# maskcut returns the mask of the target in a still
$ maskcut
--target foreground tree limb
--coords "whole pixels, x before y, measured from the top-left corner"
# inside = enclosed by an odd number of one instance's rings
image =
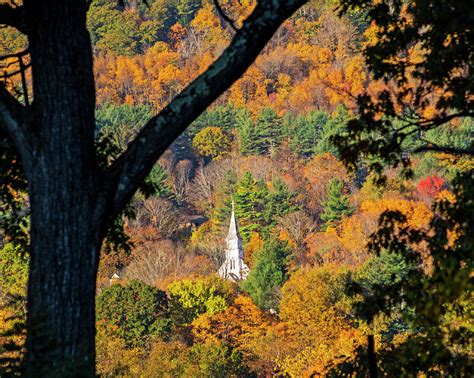
[[[287,18],[308,0],[273,1],[267,0],[258,2],[254,11],[237,32],[229,46],[215,62],[186,88],[160,113],[148,122],[126,151],[115,163],[111,168],[112,182],[116,182],[117,187],[112,206],[111,218],[114,218],[120,212],[136,190],[139,183],[144,179],[160,156],[169,146],[186,128],[202,112],[242,75],[252,63],[281,24]]]
[[[9,135],[14,142],[17,149],[22,151],[20,155],[24,156],[26,161],[31,159],[31,146],[28,134],[26,128],[25,116],[26,111],[25,107],[10,94],[4,86],[0,85],[0,134]]]
[[[27,30],[24,17],[24,8],[21,6],[13,7],[8,4],[0,4],[0,25],[5,25],[13,27],[25,34]]]

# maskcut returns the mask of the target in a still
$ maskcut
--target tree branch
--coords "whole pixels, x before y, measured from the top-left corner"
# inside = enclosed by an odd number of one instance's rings
[[[253,62],[282,23],[286,19],[308,0],[259,0],[254,10],[235,35],[231,43],[218,59],[202,74],[178,95],[156,116],[149,121],[128,148],[114,163],[110,168],[108,180],[109,190],[113,190],[113,202],[109,204],[110,208],[110,221],[119,214],[136,190],[140,182],[145,178],[161,155],[180,134],[215,100],[240,77]]]
[[[438,152],[445,153],[453,155],[461,155],[474,156],[474,150],[470,149],[461,149],[452,147],[444,146],[440,146],[431,144],[427,144],[427,145],[419,147],[414,150],[414,153],[431,152]]]
[[[24,6],[19,6],[13,7],[3,2],[0,6],[0,25],[7,25],[15,28],[24,34],[27,34],[27,29],[24,17]]]
[[[229,24],[232,29],[236,32],[238,31],[238,29],[235,25],[234,21],[228,16],[226,14],[222,8],[221,7],[218,0],[213,0],[214,4],[219,15]]]
[[[26,111],[24,106],[11,95],[4,86],[0,84],[0,134],[8,134],[22,156],[24,163],[26,163],[31,157],[31,149],[26,127],[25,116]]]

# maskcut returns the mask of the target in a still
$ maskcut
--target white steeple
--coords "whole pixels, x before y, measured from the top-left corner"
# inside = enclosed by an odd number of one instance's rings
[[[219,274],[222,278],[237,281],[246,279],[249,269],[243,260],[243,254],[242,241],[239,235],[237,221],[235,215],[234,203],[232,200],[232,210],[229,228],[229,232],[226,241],[225,260],[219,270]]]

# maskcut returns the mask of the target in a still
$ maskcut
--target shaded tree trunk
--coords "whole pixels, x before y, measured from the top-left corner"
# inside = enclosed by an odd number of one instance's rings
[[[29,130],[34,136],[32,143],[34,151],[31,161],[24,162],[28,179],[31,205],[31,261],[28,293],[27,336],[27,375],[94,375],[95,309],[95,284],[101,238],[101,214],[97,214],[98,171],[94,148],[94,115],[95,101],[91,46],[86,26],[86,2],[79,2],[75,5],[59,2],[26,2],[27,11],[35,17],[30,23],[29,39],[34,81],[34,102]]]

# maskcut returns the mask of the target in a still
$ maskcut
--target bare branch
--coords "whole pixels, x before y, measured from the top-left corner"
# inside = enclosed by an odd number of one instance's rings
[[[414,150],[414,153],[431,152],[438,152],[450,154],[455,155],[461,155],[474,156],[474,150],[470,149],[461,149],[445,146],[440,146],[432,144],[428,144],[424,146],[422,146]]]
[[[144,179],[160,156],[181,133],[215,100],[240,77],[253,62],[280,25],[308,0],[260,0],[252,13],[235,35],[231,43],[218,59],[202,74],[178,95],[174,99],[170,104],[148,122],[123,155],[114,162],[110,169],[108,180],[109,190],[115,191],[114,199],[110,206],[110,217],[115,217],[130,199],[140,182]]]
[[[26,64],[22,63],[21,64],[19,60],[18,62],[14,62],[22,67],[20,69],[12,72],[4,72],[0,77],[5,79],[8,78],[24,73],[24,72],[27,68],[31,67],[31,63]]]
[[[3,85],[0,84],[0,133],[4,133],[9,135],[15,144],[16,147],[21,154],[26,159],[30,157],[30,146],[25,125],[25,107],[12,96]]]
[[[235,25],[234,21],[226,14],[220,5],[218,0],[213,0],[214,4],[219,15],[230,25],[232,29],[236,32],[238,31],[238,29]]]
[[[29,49],[25,49],[25,50],[15,53],[8,54],[0,56],[0,60],[4,60],[15,57],[18,58],[25,56],[29,54]]]
[[[21,33],[26,34],[27,30],[24,17],[24,10],[23,6],[12,7],[11,5],[4,3],[0,4],[0,25],[5,25],[13,27],[20,31]]]

